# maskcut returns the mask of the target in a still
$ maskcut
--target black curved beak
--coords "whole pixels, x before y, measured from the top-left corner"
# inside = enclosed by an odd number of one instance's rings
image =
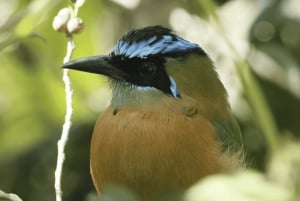
[[[112,57],[108,56],[94,56],[92,57],[83,58],[77,59],[66,63],[61,67],[64,68],[71,69],[86,72],[100,74],[105,75],[111,78],[113,78],[119,80],[123,80],[122,77],[122,71],[115,66],[110,63]]]

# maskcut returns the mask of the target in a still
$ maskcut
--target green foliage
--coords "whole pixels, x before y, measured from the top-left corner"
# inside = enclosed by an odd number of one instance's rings
[[[137,8],[130,10],[109,1],[86,1],[79,13],[85,24],[85,31],[74,36],[76,48],[72,57],[76,58],[106,53],[110,50],[116,39],[131,28],[157,24],[169,26],[169,15],[180,6],[183,6],[191,21],[185,29],[198,25],[199,21],[208,24],[218,30],[219,35],[205,42],[213,45],[206,47],[218,65],[223,58],[226,62],[221,63],[223,69],[229,69],[231,65],[236,67],[242,88],[241,94],[233,108],[244,105],[237,115],[244,137],[251,168],[262,172],[249,172],[249,180],[245,178],[244,173],[218,178],[217,183],[228,182],[238,182],[239,186],[244,186],[251,178],[254,186],[267,188],[272,192],[297,199],[299,195],[299,157],[300,114],[300,56],[300,33],[299,28],[300,16],[292,12],[287,2],[291,2],[298,6],[297,1],[268,1],[268,5],[264,7],[256,1],[209,1],[205,0],[176,2],[172,1],[146,0],[140,2]],[[56,143],[60,134],[65,112],[64,86],[61,80],[62,72],[60,68],[66,49],[66,36],[51,29],[52,19],[60,8],[68,6],[68,1],[51,0],[13,1],[0,1],[0,158],[0,189],[9,192],[14,192],[25,200],[34,200],[49,201],[54,199],[53,182],[56,152]],[[104,78],[95,75],[72,72],[71,77],[74,90],[74,107],[73,126],[67,148],[66,165],[63,178],[64,200],[90,200],[95,199],[91,180],[89,174],[89,143],[94,123],[109,99],[109,95],[98,92],[106,86]],[[230,37],[243,28],[243,23],[235,26],[222,17],[222,13],[229,14],[228,7],[235,7],[233,18],[239,18],[252,7],[251,13],[245,41],[249,47],[245,53],[232,44],[239,39]],[[204,30],[197,28],[202,38],[208,37],[209,29]],[[176,30],[185,23],[177,22],[172,28]],[[266,181],[265,176],[275,179]],[[225,49],[220,41],[225,41]],[[238,87],[229,90],[239,91]],[[282,167],[281,160],[287,165]],[[263,196],[255,200],[264,200]],[[275,176],[280,175],[281,180]]]

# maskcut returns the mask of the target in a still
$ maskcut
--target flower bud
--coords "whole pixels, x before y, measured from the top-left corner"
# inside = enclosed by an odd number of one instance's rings
[[[84,26],[83,20],[79,18],[73,18],[69,20],[67,24],[67,29],[69,33],[79,33],[83,30]]]
[[[70,19],[71,15],[71,11],[72,12],[70,8],[63,8],[63,10],[62,8],[54,18],[52,25],[53,29],[60,32],[67,32],[67,24]]]

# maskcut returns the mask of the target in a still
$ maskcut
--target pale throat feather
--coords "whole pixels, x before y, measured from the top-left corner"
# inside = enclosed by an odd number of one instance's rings
[[[153,87],[144,87],[132,85],[129,84],[116,81],[112,81],[111,83],[112,91],[112,97],[111,104],[112,108],[117,109],[119,109],[125,107],[150,107],[161,100],[163,96],[166,96],[163,92]]]

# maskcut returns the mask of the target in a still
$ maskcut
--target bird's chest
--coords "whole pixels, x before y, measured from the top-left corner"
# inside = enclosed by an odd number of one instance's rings
[[[215,139],[214,129],[208,121],[198,115],[192,117],[162,110],[152,111],[143,110],[139,111],[129,110],[121,110],[114,115],[110,108],[101,116],[96,125],[93,135],[91,146],[91,168],[94,182],[99,192],[105,184],[114,183],[128,186],[138,192],[142,195],[159,191],[165,189],[180,188],[184,188],[190,185],[205,175],[222,171],[222,166],[218,160],[219,156],[218,143]]]

